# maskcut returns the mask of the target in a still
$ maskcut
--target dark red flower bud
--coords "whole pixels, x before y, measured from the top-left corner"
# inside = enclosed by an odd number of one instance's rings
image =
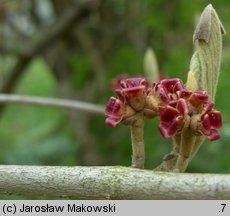
[[[214,102],[210,101],[206,102],[208,103],[205,103],[203,107],[204,113],[206,113],[210,111],[211,111],[214,106]]]
[[[145,78],[141,77],[134,77],[132,78],[122,79],[120,82],[120,84],[121,88],[126,89],[134,87],[144,86],[146,89],[146,91],[149,85],[148,81]]]
[[[210,122],[213,128],[217,128],[218,129],[222,127],[222,122],[221,113],[218,111],[211,111],[208,113]]]
[[[180,99],[181,98],[187,99],[192,93],[193,92],[187,89],[183,89],[177,92],[177,93]]]
[[[109,126],[114,127],[119,123],[121,122],[122,118],[123,117],[117,117],[119,118],[113,117],[108,117],[107,119],[106,117],[105,124]]]
[[[141,77],[136,77],[132,78],[124,79],[120,81],[121,89],[116,91],[116,92],[120,99],[130,105],[134,110],[139,111],[144,109],[145,101],[145,97],[146,97],[149,84],[147,80],[145,78]]]
[[[123,115],[124,111],[124,106],[125,106],[120,100],[113,97],[110,97],[110,98],[106,107],[105,112],[106,115],[120,116]]]
[[[173,124],[160,123],[158,126],[158,128],[160,132],[164,138],[168,138],[174,135],[175,135],[175,134],[177,130],[177,123],[175,122],[171,123]]]
[[[211,141],[218,139],[220,136],[220,134],[217,129],[221,128],[222,127],[222,123],[221,114],[219,111],[209,111],[201,117],[203,128],[201,129],[202,133],[208,137]]]
[[[220,138],[220,134],[218,130],[212,129],[211,129],[209,134],[208,137],[211,141],[212,141],[216,140]]]
[[[151,88],[149,92],[148,90],[148,95],[152,96],[157,97],[161,100],[163,101],[161,102],[168,102],[170,99],[167,92],[160,84],[161,83],[153,83],[152,88],[152,90]]]
[[[105,114],[109,116],[106,120],[105,123],[110,126],[114,127],[119,123],[122,121],[125,111],[125,106],[122,101],[113,97],[110,97],[110,98],[107,105],[105,109]]]
[[[179,116],[179,114],[180,114],[178,110],[174,108],[169,106],[170,107],[167,107],[163,108],[162,112],[160,114],[160,121],[164,122],[165,123],[172,123],[177,116]]]
[[[189,102],[193,107],[198,108],[202,105],[208,101],[208,94],[205,92],[207,91],[197,90],[193,92],[190,96],[188,100],[189,100]]]
[[[160,87],[158,87],[158,92],[160,99],[164,102],[168,102],[169,101],[169,97],[167,93],[164,88]]]
[[[177,101],[176,106],[175,108],[170,106],[163,108],[160,114],[160,123],[158,127],[163,137],[167,138],[176,134],[176,132],[180,131],[182,128],[184,124],[186,117],[186,116],[188,113],[188,106],[186,100],[181,98]]]
[[[180,79],[176,78],[172,78],[170,79],[165,79],[160,81],[160,85],[163,86],[164,89],[169,93],[175,93],[180,90],[184,89],[184,87]]]
[[[184,115],[188,114],[188,105],[186,101],[186,100],[181,98],[181,99],[178,100],[176,107],[180,114]]]
[[[143,95],[145,94],[146,90],[144,86],[139,86],[135,87],[131,87],[123,89],[122,90],[123,95],[124,95],[127,102],[133,99]]]

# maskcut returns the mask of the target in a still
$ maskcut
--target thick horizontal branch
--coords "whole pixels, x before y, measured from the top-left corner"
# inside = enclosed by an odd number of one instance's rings
[[[78,101],[63,99],[57,99],[41,97],[30,96],[26,96],[9,94],[0,94],[0,104],[3,103],[14,103],[30,105],[49,106],[63,108],[73,109],[81,111],[94,113],[99,114],[103,114],[104,116],[104,106],[91,103],[87,102]]]
[[[46,195],[72,197],[80,199],[230,199],[230,175],[216,174],[199,174],[177,173],[155,172],[153,171],[122,167],[68,167],[14,166],[0,166],[0,193],[13,194],[19,194]]]

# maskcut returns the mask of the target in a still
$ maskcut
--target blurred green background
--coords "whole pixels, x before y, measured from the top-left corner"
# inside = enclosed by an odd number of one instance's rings
[[[224,25],[227,33],[230,27],[230,2],[226,0],[211,1],[199,0],[190,1],[180,0],[109,0],[87,1],[35,0],[1,0],[0,5],[0,87],[4,93],[4,86],[10,79],[14,80],[7,92],[19,94],[59,98],[66,98],[106,105],[108,99],[113,93],[110,85],[113,78],[120,74],[127,74],[132,76],[144,74],[143,69],[143,57],[146,50],[149,46],[153,48],[156,54],[161,71],[169,77],[178,77],[185,81],[190,59],[193,52],[192,38],[194,27],[201,12],[208,3],[212,3]],[[118,165],[129,166],[131,159],[131,149],[129,128],[122,125],[112,129],[104,124],[105,117],[78,111],[63,110],[56,108],[12,104],[0,106],[0,163],[5,165],[9,164],[24,165],[59,165],[63,166],[84,165]],[[230,80],[229,74],[230,66],[230,36],[226,33],[223,44],[223,55],[220,79],[216,99],[216,108],[222,112],[223,124],[220,140],[213,142],[207,140],[189,166],[188,172],[230,173],[230,102],[229,98]],[[164,140],[157,129],[158,120],[147,120],[145,131],[146,157],[146,168],[151,169],[160,164],[163,155],[171,151],[171,140]],[[23,52],[27,49],[34,49],[33,44],[53,31],[54,27],[61,24],[74,10],[81,15],[72,20],[63,32],[55,37],[35,53],[30,53],[30,59],[23,58]],[[28,61],[23,69],[18,69],[19,73],[17,77],[12,73],[17,61]]]

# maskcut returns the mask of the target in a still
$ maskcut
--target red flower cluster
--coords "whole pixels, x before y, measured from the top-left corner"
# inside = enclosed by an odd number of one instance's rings
[[[113,127],[122,122],[126,122],[134,117],[138,113],[143,113],[144,117],[151,118],[159,115],[160,119],[159,129],[164,138],[168,138],[176,134],[181,132],[186,122],[189,127],[198,135],[206,135],[211,140],[215,140],[219,138],[220,134],[218,130],[222,125],[221,116],[221,112],[213,110],[214,103],[208,100],[208,96],[206,92],[201,90],[191,91],[186,89],[180,79],[176,78],[168,79],[164,79],[157,83],[153,83],[153,85],[149,86],[148,82],[145,78],[137,77],[133,78],[122,79],[120,82],[120,88],[116,89],[115,91],[118,97],[118,99],[111,97],[107,105],[105,112],[108,117],[106,120],[106,124]]]
[[[120,88],[116,89],[115,92],[117,95],[119,99],[113,98],[115,97],[110,97],[109,101],[105,110],[105,114],[109,116],[106,120],[106,124],[110,126],[114,127],[119,123],[122,121],[128,120],[138,112],[144,109],[145,100],[147,92],[148,86],[148,82],[145,78],[139,77],[135,77],[137,78],[130,78],[124,79],[120,81]]]

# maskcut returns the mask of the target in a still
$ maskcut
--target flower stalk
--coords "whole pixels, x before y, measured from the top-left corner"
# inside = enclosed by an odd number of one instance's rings
[[[174,171],[179,172],[184,172],[186,169],[188,165],[195,143],[196,139],[196,137],[192,134],[191,129],[186,129],[186,130],[182,132],[181,141],[181,145],[180,145],[178,157],[174,168]]]
[[[135,168],[144,168],[145,157],[144,142],[144,119],[143,115],[140,114],[138,119],[130,126],[131,135],[132,147],[132,162],[131,166]]]
[[[176,134],[172,139],[173,139],[173,150],[168,154],[167,154],[163,157],[163,161],[159,166],[154,169],[156,171],[176,171],[175,168],[176,163],[178,158],[180,148],[181,140],[181,133],[178,133],[180,134]]]

